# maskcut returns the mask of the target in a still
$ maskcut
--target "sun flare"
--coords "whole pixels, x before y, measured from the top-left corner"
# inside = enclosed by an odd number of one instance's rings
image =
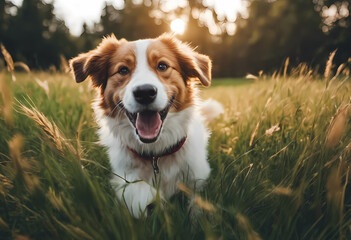
[[[178,18],[172,21],[170,26],[172,31],[176,33],[177,34],[183,34],[185,30],[185,23],[182,19]]]

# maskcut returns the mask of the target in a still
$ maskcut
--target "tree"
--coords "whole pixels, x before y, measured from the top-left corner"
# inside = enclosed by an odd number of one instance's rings
[[[136,40],[142,38],[155,37],[159,35],[168,30],[167,25],[163,22],[156,24],[155,20],[150,15],[151,8],[146,6],[143,4],[134,4],[132,0],[127,0],[123,9],[119,10],[115,9],[112,5],[106,4],[99,22],[95,28],[97,30],[99,37],[100,37],[114,33],[117,38],[125,38],[129,40]]]
[[[323,28],[328,38],[327,44],[322,48],[326,52],[330,52],[338,48],[335,61],[339,64],[344,63],[351,55],[351,0],[321,0],[316,2],[318,7],[319,7],[320,13],[323,18]],[[335,10],[335,15],[330,16],[324,12],[330,9]]]
[[[56,18],[53,12],[54,6],[50,3],[46,3],[36,0],[23,0],[22,6],[18,8],[17,15],[11,18],[9,25],[8,32],[10,38],[6,45],[8,49],[14,56],[17,61],[25,61],[30,67],[41,68],[46,68],[52,65],[59,66],[59,55],[63,54],[67,56],[74,54],[77,52],[70,38],[68,29],[63,21]]]

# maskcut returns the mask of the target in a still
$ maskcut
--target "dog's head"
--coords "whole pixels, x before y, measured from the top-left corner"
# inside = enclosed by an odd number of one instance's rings
[[[104,38],[97,48],[70,60],[70,66],[74,73],[76,81],[80,83],[90,76],[93,86],[100,89],[100,106],[106,116],[119,119],[128,119],[140,140],[145,143],[155,142],[160,134],[163,123],[167,116],[168,112],[179,112],[193,105],[194,91],[192,81],[199,81],[205,86],[209,86],[211,82],[211,60],[206,56],[196,52],[188,46],[175,39],[173,35],[163,35],[155,39],[148,39],[129,42],[123,39],[118,41],[114,36]]]

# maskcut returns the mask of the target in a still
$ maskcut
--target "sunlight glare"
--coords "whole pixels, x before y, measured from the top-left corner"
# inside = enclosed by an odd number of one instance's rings
[[[172,31],[178,34],[183,34],[185,30],[185,23],[182,19],[178,18],[172,21],[170,26]]]

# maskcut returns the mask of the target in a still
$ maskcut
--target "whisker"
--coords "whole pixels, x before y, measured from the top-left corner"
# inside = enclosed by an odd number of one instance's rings
[[[108,116],[111,117],[112,115],[116,110],[117,108],[118,110],[116,113],[116,114],[118,118],[120,114],[122,114],[125,109],[123,104],[121,100],[119,101],[118,101],[116,105],[109,114]]]

